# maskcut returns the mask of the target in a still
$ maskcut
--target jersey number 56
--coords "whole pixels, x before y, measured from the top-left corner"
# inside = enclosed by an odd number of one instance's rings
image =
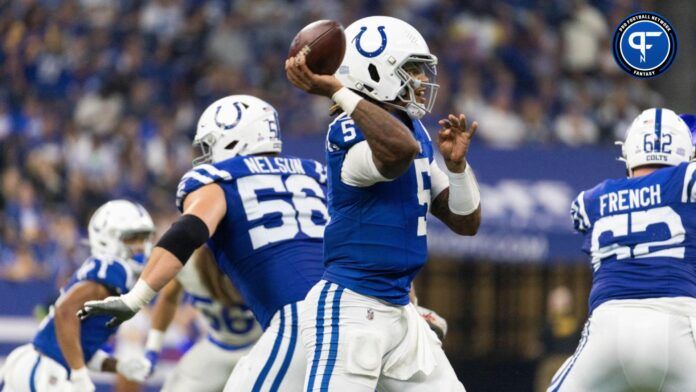
[[[321,187],[315,180],[308,176],[296,174],[288,177],[284,181],[280,175],[258,175],[245,177],[238,179],[238,189],[248,221],[259,220],[263,223],[249,229],[249,233],[253,249],[257,249],[274,242],[291,239],[301,232],[312,238],[323,238],[324,227],[329,218],[327,209],[324,203],[324,193]],[[265,227],[262,218],[281,214],[281,224],[274,227]],[[271,190],[278,194],[277,198],[265,198],[261,201],[256,193],[261,190]],[[292,196],[291,200],[283,199],[289,192]],[[314,220],[317,216],[321,217],[318,223]]]

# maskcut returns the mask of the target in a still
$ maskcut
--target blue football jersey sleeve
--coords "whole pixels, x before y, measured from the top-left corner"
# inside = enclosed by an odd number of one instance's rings
[[[122,260],[112,259],[101,257],[90,257],[83,264],[72,276],[68,283],[61,291],[61,295],[65,295],[73,286],[86,281],[94,282],[104,286],[114,295],[127,293],[133,285],[134,275],[129,266]],[[108,328],[105,324],[110,320],[111,316],[94,316],[80,321],[80,340],[85,362],[89,361],[96,351],[105,344],[110,337],[116,332],[117,328]],[[65,360],[57,340],[53,306],[48,315],[44,318],[32,343],[38,351],[59,363],[69,370],[69,366]]]
[[[571,205],[571,217],[575,230],[581,233],[585,233],[590,227],[591,223],[589,219],[585,210],[585,205],[584,196],[585,192],[583,190],[574,200]]]
[[[346,151],[356,144],[365,140],[363,134],[353,120],[344,113],[342,113],[330,124],[327,136],[327,149],[330,151],[336,151],[341,150]]]
[[[183,201],[187,195],[202,187],[211,183],[218,182],[228,181],[232,179],[231,175],[227,170],[221,169],[211,164],[203,164],[193,168],[183,176],[177,188],[176,201],[177,208],[181,211],[183,211]]]
[[[696,215],[694,211],[696,174],[696,163],[684,163],[678,166],[659,169],[645,176],[607,180],[581,193],[572,203],[571,214],[576,230],[583,234],[584,238],[582,250],[590,256],[594,272],[593,285],[590,295],[590,311],[608,300],[687,296],[696,298]]]
[[[313,160],[284,156],[268,156],[255,155],[234,157],[217,163],[197,166],[183,176],[177,191],[177,206],[181,211],[186,197],[207,184],[217,183],[223,190],[228,210],[207,244],[213,253],[219,267],[233,282],[261,325],[266,327],[276,311],[284,305],[302,300],[310,289],[321,277],[323,272],[322,253],[322,240],[325,226],[329,219],[326,204],[326,189],[327,175],[325,166]]]
[[[88,259],[76,272],[73,276],[69,284],[66,288],[68,288],[80,281],[92,281],[104,285],[112,294],[119,295],[128,292],[133,284],[134,277],[131,269],[122,260],[110,260],[103,258],[95,258],[93,257]]]

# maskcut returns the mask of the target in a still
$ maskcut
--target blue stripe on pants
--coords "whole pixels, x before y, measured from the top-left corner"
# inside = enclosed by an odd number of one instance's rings
[[[37,359],[35,363],[32,368],[30,375],[30,391],[32,392],[36,392],[35,378],[37,369],[41,361],[41,355],[37,353]]]
[[[325,282],[324,286],[321,292],[318,303],[316,321],[315,349],[310,375],[307,386],[307,392],[312,391],[321,357],[321,351],[323,342],[324,326],[324,313],[326,301],[326,297],[331,284],[329,282]]]
[[[297,339],[298,329],[298,320],[297,307],[296,303],[291,303],[291,322],[290,326],[291,330],[291,335],[290,340],[285,357],[283,361],[280,369],[276,376],[271,388],[271,391],[278,391],[280,386],[289,367],[291,361],[294,354]]]
[[[253,387],[252,392],[260,392],[264,382],[269,372],[273,365],[279,350],[283,337],[285,322],[285,309],[281,307],[280,312],[280,324],[278,334],[274,343],[270,356],[259,375]]]
[[[344,289],[342,287],[338,287],[334,293],[332,308],[331,328],[332,328],[330,345],[329,354],[325,371],[322,380],[321,391],[328,391],[329,383],[336,360],[338,350],[339,334],[340,304],[341,297]]]

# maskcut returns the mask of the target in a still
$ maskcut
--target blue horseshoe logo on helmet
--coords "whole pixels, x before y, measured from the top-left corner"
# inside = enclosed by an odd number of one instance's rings
[[[379,55],[385,50],[387,42],[387,37],[384,31],[385,27],[383,26],[378,26],[377,29],[381,37],[381,44],[379,48],[374,51],[370,52],[364,50],[361,46],[360,39],[367,29],[368,28],[364,26],[360,28],[360,32],[354,38],[356,50],[362,55],[366,57],[371,58],[375,57]]]
[[[237,115],[235,120],[230,124],[225,124],[219,121],[218,120],[218,115],[223,105],[218,106],[214,117],[214,121],[217,127],[221,128],[225,130],[229,130],[237,126],[241,119],[243,109],[240,102],[236,102],[232,105],[237,109]]]

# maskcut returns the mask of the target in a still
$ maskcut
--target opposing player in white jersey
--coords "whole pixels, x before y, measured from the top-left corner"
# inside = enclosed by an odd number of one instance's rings
[[[130,318],[177,274],[194,250],[205,244],[212,251],[219,268],[229,277],[265,331],[247,357],[239,360],[226,386],[226,391],[295,391],[302,387],[306,365],[299,333],[299,315],[308,291],[322,277],[322,238],[328,215],[325,200],[325,167],[317,161],[280,155],[282,147],[277,114],[273,107],[260,99],[246,95],[232,95],[214,102],[201,114],[194,143],[202,147],[203,155],[195,160],[193,169],[183,176],[177,191],[177,206],[183,214],[162,237],[155,248],[148,266],[130,294],[85,304],[83,317],[92,314],[112,314],[115,323]]]
[[[590,255],[594,272],[593,284],[589,300],[590,316],[577,349],[553,377],[548,392],[595,392],[652,391],[679,392],[696,390],[696,258],[696,163],[689,163],[694,154],[689,127],[670,109],[657,108],[644,111],[631,124],[622,147],[622,158],[626,163],[628,178],[608,179],[591,189],[581,192],[572,205],[571,213],[576,230],[584,235],[583,250]]]
[[[202,247],[195,252],[187,263],[177,275],[160,293],[152,313],[152,325],[146,345],[146,356],[152,363],[154,369],[160,353],[165,332],[173,319],[184,292],[205,321],[207,335],[199,340],[180,360],[175,368],[168,376],[161,391],[167,392],[182,391],[213,392],[222,390],[238,361],[250,352],[252,346],[262,334],[261,326],[256,322],[253,314],[243,302],[227,277],[218,268],[209,249]]]
[[[310,391],[460,391],[464,390],[435,336],[409,300],[412,280],[427,260],[426,215],[432,202],[432,213],[456,232],[463,235],[475,235],[480,222],[480,195],[472,170],[465,160],[476,125],[467,128],[464,116],[451,116],[440,121],[438,144],[448,170],[445,174],[434,161],[432,142],[420,119],[432,108],[438,86],[434,80],[437,60],[418,31],[399,19],[379,16],[360,19],[346,28],[347,47],[343,63],[335,75],[315,75],[306,65],[303,51],[286,62],[286,74],[293,84],[310,93],[331,97],[343,112],[329,127],[326,146],[327,150],[330,222],[325,231],[324,257],[326,270],[321,281],[308,294],[301,318],[302,332],[308,363],[305,390]]]
[[[126,200],[114,200],[103,205],[94,214],[89,223],[89,241],[92,254],[73,275],[67,285],[61,289],[61,295],[42,322],[32,343],[16,348],[7,358],[0,381],[4,380],[4,392],[55,391],[88,392],[94,391],[95,387],[88,374],[88,369],[95,371],[118,372],[131,381],[143,381],[151,368],[147,360],[135,358],[127,361],[116,360],[100,348],[118,329],[104,326],[108,318],[101,317],[80,321],[75,314],[85,301],[103,299],[110,295],[128,292],[141,270],[151,247],[150,243],[154,230],[153,222],[146,210],[140,205]]]

